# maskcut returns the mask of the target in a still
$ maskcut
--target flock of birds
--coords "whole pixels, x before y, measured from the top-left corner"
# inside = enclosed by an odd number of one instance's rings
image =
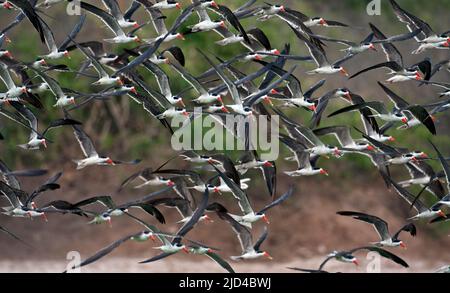
[[[251,0],[235,11],[215,1],[195,0],[187,4],[174,1],[134,0],[124,13],[116,0],[102,0],[101,7],[81,1],[79,20],[63,43],[58,43],[43,17],[55,5],[73,1],[47,0],[39,3],[35,0],[6,0],[1,2],[2,14],[16,14],[16,19],[0,32],[0,76],[8,90],[0,95],[0,116],[30,131],[28,142],[17,145],[24,150],[38,150],[52,142],[47,137],[48,132],[59,127],[72,128],[85,157],[75,161],[78,170],[95,165],[139,164],[140,160],[124,162],[99,154],[81,122],[72,118],[70,112],[119,96],[128,96],[173,134],[170,122],[172,118],[185,116],[187,121],[195,119],[190,107],[201,106],[203,116],[210,115],[221,121],[229,115],[240,115],[250,119],[259,115],[278,115],[285,133],[280,134],[280,142],[292,152],[293,156],[286,159],[298,162],[298,169],[284,172],[289,177],[328,175],[327,171],[317,166],[319,158],[355,153],[369,157],[388,186],[396,191],[418,213],[393,235],[389,230],[387,222],[376,216],[353,211],[339,211],[339,215],[373,224],[381,239],[369,245],[329,254],[318,269],[291,269],[312,272],[325,272],[324,267],[330,260],[359,264],[354,253],[363,250],[373,251],[401,266],[408,267],[407,262],[384,248],[407,247],[400,237],[403,231],[416,236],[415,220],[428,220],[432,223],[447,221],[446,208],[450,207],[450,170],[447,160],[433,144],[437,157],[432,159],[423,152],[391,145],[396,140],[386,133],[397,127],[408,131],[421,125],[436,136],[435,116],[450,109],[450,84],[434,80],[435,74],[442,70],[450,71],[450,59],[433,65],[429,56],[416,65],[406,65],[395,43],[416,40],[418,48],[411,54],[424,54],[438,49],[449,50],[450,32],[436,33],[425,21],[403,9],[395,0],[388,0],[396,16],[408,29],[404,34],[387,37],[372,23],[367,29],[371,33],[361,42],[336,39],[313,33],[314,27],[339,27],[349,30],[349,25],[319,17],[311,17],[283,5],[264,3],[260,5]],[[161,189],[134,201],[117,204],[111,196],[90,197],[75,203],[59,200],[40,205],[35,202],[42,193],[60,188],[58,182],[63,173],[57,173],[30,193],[21,189],[19,178],[25,176],[43,176],[47,170],[11,170],[0,160],[0,171],[4,179],[0,183],[1,196],[9,201],[9,206],[3,208],[3,214],[12,217],[46,218],[46,214],[68,214],[89,217],[91,224],[111,223],[111,217],[128,216],[143,226],[143,230],[119,239],[83,261],[79,266],[86,266],[102,258],[127,241],[146,241],[150,239],[162,244],[156,248],[162,253],[141,262],[154,262],[182,251],[190,254],[207,256],[229,272],[235,272],[218,249],[189,238],[187,234],[203,221],[212,221],[210,215],[214,213],[231,227],[241,244],[242,253],[231,260],[245,260],[271,256],[260,247],[268,236],[267,227],[255,242],[252,236],[252,226],[261,220],[269,224],[267,212],[295,194],[293,186],[277,197],[276,162],[262,160],[257,152],[247,149],[236,162],[222,152],[211,155],[188,151],[178,154],[158,168],[145,168],[124,180],[118,191],[134,183],[134,188],[157,187]],[[307,75],[349,75],[342,65],[350,59],[380,49],[385,53],[386,61],[362,70],[348,78],[354,78],[371,70],[386,68],[390,70],[388,80],[378,83],[394,106],[378,101],[365,101],[363,97],[346,88],[333,89],[321,97],[314,97],[316,91],[326,84],[323,79],[307,91],[303,91],[300,79],[293,74],[298,65],[285,69],[286,64],[313,61],[318,66]],[[199,33],[205,34],[213,32],[221,36],[216,46],[241,44],[244,52],[227,61],[198,50],[210,69],[199,76],[193,76],[186,68],[182,49],[175,46],[163,46]],[[48,51],[31,62],[16,60],[3,43],[9,43],[8,32],[25,21],[31,22]],[[281,18],[283,29],[291,30],[298,39],[298,46],[306,45],[310,56],[292,55],[290,44],[278,49],[273,48],[267,35],[259,28],[245,29],[240,21],[249,17],[263,22]],[[90,79],[99,90],[91,93],[80,93],[61,86],[54,74],[73,70],[57,62],[77,49],[85,58],[77,72],[78,76]],[[88,16],[100,19],[111,32],[111,37],[103,41],[114,44],[136,43],[136,47],[117,55],[105,51],[103,42],[96,40],[78,43],[76,39]],[[425,105],[411,104],[392,90],[393,84],[407,82],[414,86],[432,86],[444,89],[438,101]],[[251,170],[261,170],[272,200],[260,211],[254,209],[246,192],[250,179],[241,177]],[[318,128],[328,104],[337,99],[351,104],[327,116],[347,115],[350,111],[359,113],[364,130],[347,125]],[[131,208],[140,208],[162,225],[166,222],[160,207],[176,208],[181,216],[178,233],[168,233],[130,213]],[[54,106],[62,117],[40,130],[36,116],[43,108],[40,96],[48,92],[56,98]],[[173,71],[188,82],[195,98],[189,101],[172,91],[167,71]],[[233,214],[223,205],[215,201],[213,194],[232,194],[241,210],[241,214]],[[345,44],[344,57],[332,63],[326,56],[326,42]],[[400,164],[409,170],[412,178],[401,183],[391,179],[389,167]],[[291,119],[283,112],[285,108],[306,111],[302,115],[311,114],[311,124],[307,126]],[[136,36],[140,29],[152,23],[158,35],[149,40]],[[196,166],[190,169],[171,169],[166,166],[176,160],[187,161]],[[181,12],[169,29],[164,12],[177,9]],[[142,25],[131,18],[141,8],[150,15]],[[244,73],[235,65],[253,63],[261,66],[257,71]],[[158,88],[151,87],[138,70],[148,71],[156,80]],[[320,137],[334,135],[341,146],[327,146]],[[421,194],[430,192],[435,199],[432,205],[427,205]],[[429,160],[439,160],[443,170],[436,171],[428,164]],[[17,240],[26,243],[6,227],[0,226],[1,230]],[[424,187],[417,196],[406,188],[417,185]],[[101,204],[103,212],[91,212],[88,207]],[[184,24],[197,16],[199,21],[190,27]],[[362,138],[352,138],[353,127]],[[263,81],[257,85],[258,77],[263,77]]]

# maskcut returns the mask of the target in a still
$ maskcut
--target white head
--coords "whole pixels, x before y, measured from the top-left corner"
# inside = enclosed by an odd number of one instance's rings
[[[156,240],[156,238],[153,232],[149,231],[145,231],[141,233],[141,237],[148,239],[152,239],[150,240],[154,241]]]
[[[336,66],[332,68],[338,71],[342,74],[348,77],[349,76],[348,72],[342,67],[340,66]]]
[[[270,260],[274,259],[273,258],[267,251],[263,251],[262,253],[261,251],[261,255],[269,259]]]
[[[395,115],[402,123],[407,124],[408,124],[409,120],[408,117],[407,117],[402,113],[396,113]]]
[[[271,52],[270,53],[277,55],[280,55],[282,53],[277,49],[273,49],[269,51]]]
[[[218,4],[214,1],[206,1],[202,3],[203,5],[201,6],[208,7],[213,7],[219,9],[219,8]]]
[[[138,93],[135,87],[133,86],[129,87],[125,86],[121,87],[125,90],[127,90],[132,93],[136,94]]]

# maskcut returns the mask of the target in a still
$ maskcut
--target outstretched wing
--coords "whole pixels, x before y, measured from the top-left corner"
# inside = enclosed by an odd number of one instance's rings
[[[78,267],[82,267],[88,265],[97,261],[105,256],[109,254],[118,247],[133,237],[135,237],[141,234],[141,232],[140,232],[136,234],[129,235],[120,239],[101,249],[94,254],[83,261],[77,266],[72,267],[71,269],[74,269]]]
[[[213,252],[207,252],[206,255],[215,262],[230,273],[235,273],[235,272],[228,262],[227,262],[217,254]]]
[[[412,237],[416,236],[417,234],[416,226],[412,223],[409,223],[405,225],[400,229],[393,235],[392,239],[397,240],[401,232],[406,231],[404,232],[409,232]]]

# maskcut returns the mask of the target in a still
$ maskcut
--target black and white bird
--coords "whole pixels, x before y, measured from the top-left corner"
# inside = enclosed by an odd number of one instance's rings
[[[315,62],[317,66],[317,68],[313,70],[307,72],[307,74],[333,74],[340,73],[348,77],[347,71],[340,65],[352,57],[347,56],[341,59],[334,62],[335,63],[330,63],[325,53],[322,48],[320,48],[314,43],[309,39],[304,36],[296,29],[291,26],[292,29],[296,35],[298,39],[304,42],[308,48],[311,56]]]
[[[139,24],[137,22],[130,19],[125,19],[124,15],[121,10],[119,4],[116,0],[102,0],[103,4],[106,6],[109,11],[109,12],[118,22],[121,28],[128,28],[132,27],[136,29],[137,28],[139,28]]]
[[[298,169],[293,171],[284,171],[284,173],[291,177],[306,176],[312,176],[321,174],[328,176],[328,172],[325,169],[316,167],[315,164],[319,158],[319,156],[315,156],[312,160],[311,158],[311,154],[305,151],[306,148],[299,142],[287,136],[282,135],[284,136],[280,136],[280,141],[284,144],[294,153],[294,157],[298,165]]]
[[[444,175],[447,182],[447,195],[446,195],[439,200],[436,204],[431,207],[432,211],[434,208],[434,210],[438,209],[442,207],[450,207],[450,167],[447,159],[444,158],[442,154],[436,146],[432,143],[431,143],[438,156],[440,162],[443,168]],[[438,215],[445,218],[447,216],[445,215],[440,214]]]
[[[343,108],[332,113],[327,117],[332,117],[344,113],[359,110],[366,108],[373,110],[377,113],[371,114],[369,118],[372,117],[378,118],[384,121],[393,123],[400,122],[404,124],[408,124],[410,120],[414,118],[421,122],[433,135],[436,135],[436,128],[432,117],[424,107],[420,105],[414,105],[410,104],[384,85],[380,83],[377,84],[384,90],[390,100],[394,102],[394,110],[389,111],[384,103],[379,101],[368,102],[364,102]]]
[[[438,203],[434,204],[430,209],[426,204],[419,199],[417,199],[415,195],[411,194],[409,191],[402,187],[391,179],[390,178],[391,183],[397,194],[401,196],[404,200],[410,204],[413,204],[413,208],[419,213],[409,219],[411,220],[432,219],[438,217],[446,217],[446,214],[441,210],[442,204]]]
[[[373,151],[375,148],[366,141],[357,141],[352,138],[351,133],[351,129],[347,126],[343,125],[341,126],[333,126],[316,129],[314,131],[315,134],[319,136],[330,135],[334,135],[337,139],[342,147],[341,150],[345,153],[367,151]]]
[[[77,166],[77,170],[80,170],[86,167],[96,165],[113,165],[117,164],[109,157],[99,155],[96,150],[91,139],[83,130],[79,125],[72,125],[75,137],[76,138],[85,157],[84,159],[77,160],[73,160]],[[69,118],[67,113],[66,111],[66,118]]]
[[[310,35],[313,37],[320,40],[339,43],[349,47],[340,50],[347,53],[347,55],[356,55],[365,52],[369,50],[377,51],[375,45],[382,43],[389,43],[408,40],[414,37],[422,31],[418,29],[412,32],[400,35],[390,37],[384,40],[374,40],[374,33],[369,34],[366,38],[359,43],[351,41],[341,39],[337,39],[324,36],[320,35]]]
[[[165,8],[161,7],[154,6],[162,2],[154,4],[151,1],[144,0],[134,2],[143,6],[150,17],[153,25],[158,36],[152,39],[145,39],[144,41],[150,44],[152,44],[162,39],[164,43],[170,42],[177,39],[184,40],[184,35],[178,32],[174,32],[168,35],[168,30],[166,26],[165,21],[166,18],[160,10]]]
[[[277,170],[276,169],[276,165],[275,161],[262,160],[258,154],[256,150],[250,151],[244,153],[239,159],[235,167],[237,171],[241,174],[245,174],[248,170],[253,169],[260,169],[265,181],[270,195],[274,197],[276,190],[276,175]]]
[[[342,156],[342,152],[339,148],[335,146],[327,145],[318,138],[311,129],[294,121],[287,117],[284,113],[277,109],[273,108],[275,112],[279,115],[281,119],[284,123],[285,128],[287,131],[290,137],[296,140],[304,147],[304,151],[314,156],[325,156],[332,155],[338,158]]]
[[[9,72],[9,68],[8,67],[5,63],[1,62],[0,63],[0,77],[5,85],[7,86],[7,92],[5,93],[0,94],[1,99],[5,101],[19,101],[21,96],[28,93],[26,92],[28,91],[26,86],[22,86],[18,87],[13,80]]]
[[[390,252],[381,248],[372,246],[366,246],[364,247],[359,247],[351,250],[345,251],[334,251],[328,255],[326,259],[322,262],[317,270],[312,270],[314,272],[324,272],[323,269],[327,263],[333,259],[343,263],[352,263],[359,266],[359,261],[353,254],[358,251],[365,250],[379,253],[380,256],[400,265],[406,268],[410,267],[404,260]],[[292,269],[305,271],[304,269],[294,268]],[[311,270],[305,270],[310,272]]]
[[[56,43],[54,35],[52,31],[48,25],[42,20],[40,20],[44,33],[45,38],[45,42],[49,50],[48,54],[39,57],[45,60],[54,60],[59,59],[63,57],[70,58],[67,48],[72,41],[78,34],[81,30],[86,20],[86,16],[82,15],[79,21],[72,30],[60,46],[58,47]]]
[[[405,180],[398,182],[398,184],[405,188],[416,185],[420,185],[422,186],[439,198],[442,198],[446,195],[445,190],[440,180],[444,175],[434,171],[433,167],[424,161],[419,161],[415,162],[408,163],[404,166],[407,168],[410,175],[411,179]]]
[[[98,74],[99,77],[98,80],[93,83],[93,85],[104,85],[108,86],[110,85],[121,86],[125,85],[121,77],[110,76],[106,71],[102,64],[97,60],[95,56],[91,55],[88,51],[88,50],[77,44],[76,44],[78,48],[86,57],[89,61],[90,63]]]
[[[12,175],[7,177],[11,180],[7,181],[13,186],[11,186],[0,180],[0,192],[9,202],[11,206],[3,207],[3,214],[13,217],[27,217],[32,218],[37,217],[41,217],[47,222],[47,218],[44,211],[40,211],[37,207],[35,200],[38,196],[48,191],[59,189],[60,185],[56,183],[62,175],[62,172],[59,172],[51,177],[45,182],[33,191],[29,193],[14,187],[20,186],[10,179],[14,179],[18,182]]]
[[[268,210],[281,203],[290,197],[293,193],[293,187],[291,186],[287,192],[281,196],[276,200],[269,204],[258,212],[254,211],[249,201],[248,196],[245,191],[216,167],[213,165],[214,168],[218,173],[220,177],[229,188],[234,196],[237,200],[240,208],[243,214],[242,216],[238,215],[229,214],[232,218],[238,222],[238,223],[251,228],[252,223],[256,222],[262,219],[268,224],[269,222],[268,218],[265,213]]]

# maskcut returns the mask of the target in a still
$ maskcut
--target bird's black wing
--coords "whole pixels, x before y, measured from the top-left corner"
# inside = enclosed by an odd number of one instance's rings
[[[235,273],[235,272],[229,263],[227,262],[217,254],[213,252],[207,252],[206,255],[223,268],[230,273]]]
[[[395,103],[397,109],[401,110],[404,109],[408,108],[410,105],[409,103],[395,93],[383,84],[382,83],[378,81],[378,84],[392,101]]]
[[[171,255],[176,254],[174,253],[169,253],[163,252],[165,253],[162,253],[146,260],[139,262],[141,264],[148,263],[160,260],[165,258]]]
[[[78,121],[71,119],[58,119],[50,122],[50,123],[47,127],[42,134],[42,136],[46,137],[45,136],[48,131],[54,128],[57,128],[62,126],[71,125],[82,125],[82,123]]]
[[[45,40],[44,31],[41,22],[41,20],[35,9],[31,3],[27,0],[10,0],[12,1],[7,0],[12,4],[17,7],[25,14],[39,34],[41,40],[44,44]]]

